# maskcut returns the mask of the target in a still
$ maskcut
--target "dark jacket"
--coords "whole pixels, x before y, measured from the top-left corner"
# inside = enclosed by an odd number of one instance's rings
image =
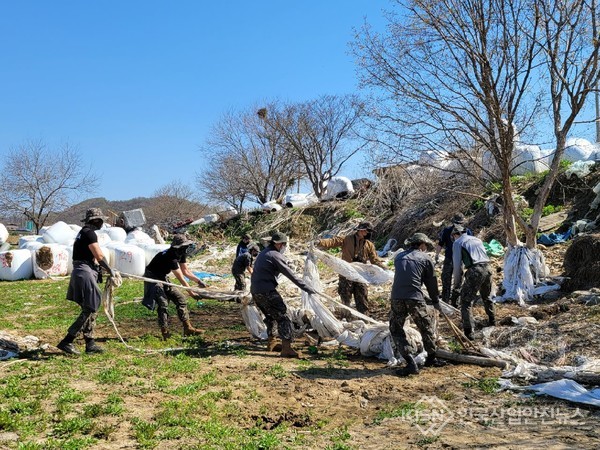
[[[436,304],[439,300],[439,293],[437,281],[434,270],[434,264],[430,257],[425,253],[416,249],[411,249],[406,251],[399,253],[394,260],[395,272],[391,295],[392,300],[406,299],[423,300],[424,296],[422,286],[425,285],[432,301]]]
[[[275,290],[278,284],[276,278],[281,273],[303,290],[307,290],[307,285],[300,279],[296,275],[289,266],[286,258],[271,244],[259,253],[254,263],[253,272],[251,276],[251,286],[250,291],[252,294],[265,293]]]

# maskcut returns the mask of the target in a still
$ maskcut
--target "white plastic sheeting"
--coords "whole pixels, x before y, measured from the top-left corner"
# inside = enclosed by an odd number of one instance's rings
[[[310,250],[325,264],[337,273],[352,281],[366,284],[381,285],[393,281],[394,275],[394,271],[382,269],[378,266],[370,264],[366,264],[357,262],[349,263],[329,253],[316,249]]]
[[[290,208],[307,206],[319,202],[318,198],[312,192],[308,194],[303,193],[299,193],[286,195],[284,202],[285,206]]]
[[[600,388],[588,390],[574,380],[568,379],[561,379],[554,381],[527,386],[519,386],[509,385],[508,388],[512,390],[532,391],[539,395],[545,395],[577,403],[600,407]]]
[[[570,179],[573,175],[579,178],[582,178],[586,176],[591,172],[591,168],[595,165],[595,161],[575,161],[565,172],[566,177]]]
[[[540,173],[548,169],[547,153],[543,152],[538,145],[530,145],[516,144],[515,146],[513,159],[511,163],[511,173],[514,175],[523,175],[527,173]]]
[[[68,272],[68,268],[70,255],[66,248],[66,246],[58,244],[46,244],[38,249],[32,251],[33,276],[38,279],[46,279],[55,276],[66,276]],[[42,253],[48,252],[52,259],[52,264],[48,267],[48,261],[42,261]]]
[[[272,200],[261,205],[261,209],[264,211],[269,212],[274,212],[278,211],[282,209],[282,206],[278,204],[276,200]]]
[[[546,265],[543,255],[539,249],[529,249],[522,245],[514,247],[510,247],[506,253],[504,263],[504,274],[503,285],[505,292],[503,296],[494,300],[498,301],[515,300],[522,306],[525,305],[526,300],[532,298],[535,286],[541,279],[548,276],[549,270]]]

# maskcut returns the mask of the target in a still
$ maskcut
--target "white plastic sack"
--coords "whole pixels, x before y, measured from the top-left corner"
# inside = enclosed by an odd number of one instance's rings
[[[32,260],[32,253],[28,250],[20,249],[0,252],[0,280],[12,281],[31,278],[33,273]]]
[[[286,195],[284,202],[285,206],[290,208],[307,206],[318,202],[318,200],[314,193],[304,194],[306,193],[298,193]]]
[[[505,292],[500,301],[510,299],[515,300],[523,307],[526,301],[532,298],[535,285],[543,277],[548,276],[549,270],[545,263],[543,255],[538,249],[529,249],[524,246],[520,245],[518,246],[509,248],[505,255],[504,266],[504,274],[503,285]]]
[[[42,235],[45,242],[48,243],[56,243],[65,245],[72,241],[76,237],[77,233],[68,225],[65,222],[59,221],[47,228]]]

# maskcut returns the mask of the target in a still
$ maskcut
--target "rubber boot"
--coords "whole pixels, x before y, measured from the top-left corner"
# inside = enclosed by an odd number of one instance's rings
[[[59,344],[57,344],[57,348],[68,354],[75,355],[79,355],[80,353],[75,347],[73,343],[75,336],[70,336],[72,335],[67,334]]]
[[[291,342],[293,341],[284,339],[282,341],[282,349],[280,355],[281,357],[294,358],[298,358],[299,354],[291,348]]]
[[[188,319],[187,321],[183,321],[183,336],[187,336],[202,335],[204,332],[204,330],[195,328]]]
[[[103,353],[104,349],[102,347],[98,346],[94,339],[90,338],[91,339],[86,339],[86,353]]]
[[[489,315],[488,318],[488,326],[495,326],[496,324],[495,315]]]
[[[170,329],[169,331],[168,327],[161,327],[160,329],[163,340],[166,340],[170,338],[171,336]]]
[[[474,341],[474,338],[472,330],[468,329],[466,329],[464,330],[464,334],[470,341]]]
[[[419,369],[414,357],[410,355],[406,357],[406,361],[407,363],[405,367],[396,371],[396,375],[404,377],[407,376],[411,375],[415,375],[419,373]]]
[[[434,353],[430,355],[428,354],[424,364],[425,367],[442,367],[448,364],[444,361],[436,358]]]
[[[267,351],[272,352],[281,352],[282,348],[282,344],[275,337],[271,336],[269,336],[267,342]]]

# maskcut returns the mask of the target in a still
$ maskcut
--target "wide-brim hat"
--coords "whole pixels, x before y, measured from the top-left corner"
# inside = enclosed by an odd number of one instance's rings
[[[194,242],[186,237],[185,235],[181,234],[175,234],[171,243],[171,247],[176,248],[180,248],[186,246],[192,245]]]
[[[464,224],[466,220],[464,215],[460,213],[456,213],[452,218],[451,221],[453,224],[457,224],[460,225]]]
[[[100,208],[91,208],[86,211],[86,213],[85,217],[80,221],[86,223],[92,220],[99,219],[105,221],[109,218],[103,214]]]
[[[275,232],[271,237],[271,242],[276,243],[287,243],[288,241],[288,237],[284,234],[279,232]]]
[[[425,243],[427,246],[429,250],[433,249],[435,244],[434,243],[426,234],[422,233],[415,233],[405,241],[405,245],[411,245],[411,246],[415,244]]]
[[[374,228],[371,222],[365,221],[360,223],[355,227],[355,230],[366,230],[370,232],[371,232],[375,229]]]

